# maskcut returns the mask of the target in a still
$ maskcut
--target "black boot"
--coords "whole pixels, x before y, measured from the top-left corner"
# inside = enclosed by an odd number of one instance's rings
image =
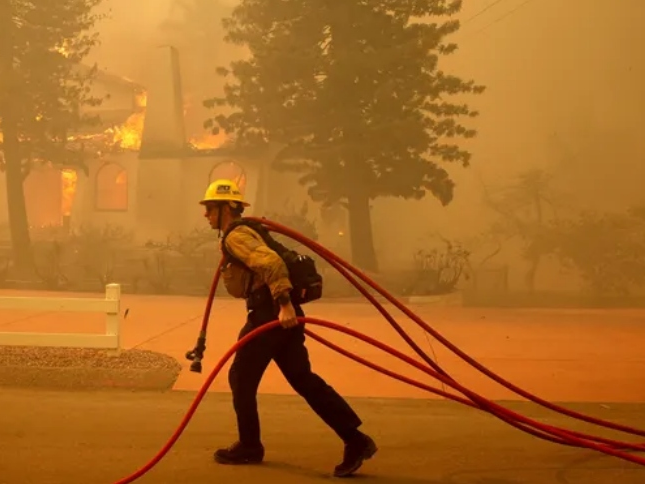
[[[335,467],[334,477],[348,477],[355,473],[362,465],[364,461],[370,459],[377,451],[377,447],[373,439],[364,434],[360,433],[358,435],[345,443],[343,462]]]
[[[264,457],[264,447],[260,444],[253,446],[246,445],[240,442],[237,442],[225,449],[219,449],[214,454],[215,461],[221,464],[235,465],[250,464],[258,464],[262,462]]]

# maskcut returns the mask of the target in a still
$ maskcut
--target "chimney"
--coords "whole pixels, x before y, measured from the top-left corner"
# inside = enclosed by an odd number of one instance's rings
[[[184,120],[181,78],[178,51],[174,46],[163,46],[157,51],[149,65],[154,66],[159,74],[147,82],[147,104],[140,151],[140,158],[147,158],[154,157],[163,158],[178,156],[186,149],[187,145]]]

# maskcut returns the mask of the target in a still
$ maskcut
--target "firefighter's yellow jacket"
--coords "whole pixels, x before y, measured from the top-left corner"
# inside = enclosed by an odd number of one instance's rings
[[[231,255],[243,263],[246,267],[233,263],[227,263],[222,270],[223,281],[229,294],[236,298],[248,298],[250,278],[253,277],[253,282],[250,288],[251,292],[266,284],[269,288],[274,299],[282,293],[292,289],[287,268],[282,258],[265,244],[262,238],[258,233],[248,226],[240,225],[232,230],[225,239],[226,248]]]

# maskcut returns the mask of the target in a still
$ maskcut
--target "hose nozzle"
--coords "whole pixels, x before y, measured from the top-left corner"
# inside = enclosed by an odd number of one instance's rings
[[[185,355],[186,359],[192,362],[190,366],[190,372],[202,373],[202,362],[206,348],[206,335],[202,332],[198,338],[196,345],[193,350],[188,351]]]

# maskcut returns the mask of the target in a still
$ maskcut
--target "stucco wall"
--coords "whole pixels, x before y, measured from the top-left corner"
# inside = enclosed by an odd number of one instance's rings
[[[209,183],[213,168],[223,162],[234,161],[244,168],[246,176],[245,196],[252,206],[248,213],[255,214],[260,173],[254,160],[233,160],[216,156],[167,159],[149,159],[139,160],[137,152],[129,152],[107,157],[103,160],[89,163],[89,176],[79,175],[77,190],[72,216],[72,226],[87,224],[98,226],[110,225],[119,226],[134,232],[137,242],[144,243],[150,240],[163,241],[172,232],[186,233],[196,228],[204,227],[203,209],[197,204],[202,198]],[[111,163],[116,164],[126,170],[128,179],[128,203],[127,210],[121,211],[96,210],[97,175],[103,166]]]
[[[135,225],[135,216],[137,205],[137,196],[136,191],[138,176],[138,154],[134,152],[127,152],[108,156],[100,160],[88,162],[89,176],[79,173],[77,181],[77,189],[73,206],[71,220],[72,227],[84,224],[89,224],[99,227],[107,225],[119,226],[129,229],[133,229]],[[108,164],[115,164],[126,170],[128,191],[127,210],[119,211],[97,210],[96,206],[97,176],[102,167]]]

